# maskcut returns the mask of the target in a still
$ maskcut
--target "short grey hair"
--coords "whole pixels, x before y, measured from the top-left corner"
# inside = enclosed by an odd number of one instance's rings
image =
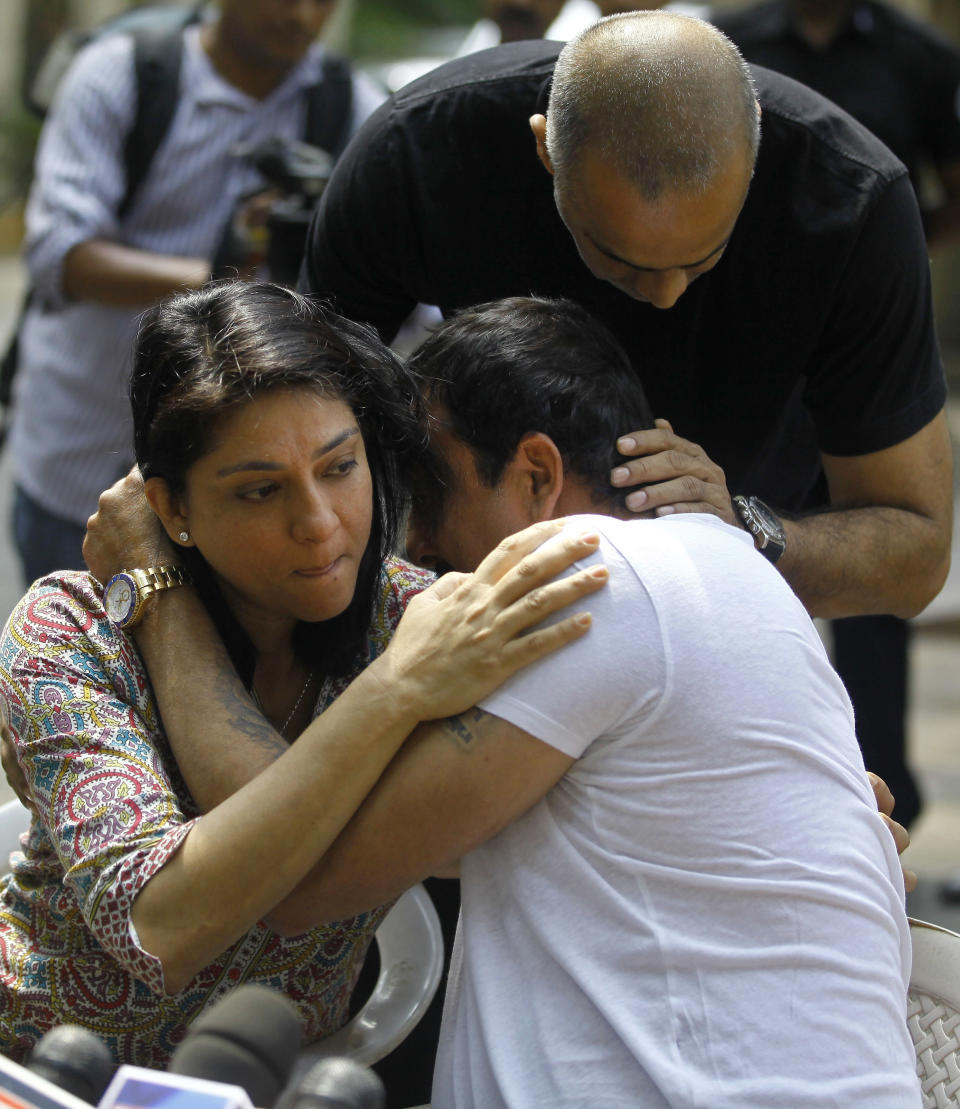
[[[583,32],[563,49],[557,61],[548,105],[546,142],[558,189],[565,187],[586,149],[610,165],[651,202],[668,193],[702,194],[734,153],[742,149],[753,165],[759,144],[759,121],[755,88],[748,66],[733,43],[712,25],[698,19],[660,11],[638,11],[609,16]]]

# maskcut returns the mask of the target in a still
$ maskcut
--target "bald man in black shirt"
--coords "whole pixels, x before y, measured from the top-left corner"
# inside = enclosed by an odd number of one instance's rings
[[[305,261],[304,282],[350,316],[371,322],[389,339],[418,300],[450,309],[511,294],[567,295],[603,318],[625,346],[655,409],[674,425],[635,435],[617,484],[648,483],[630,495],[631,505],[650,511],[709,511],[749,527],[812,613],[829,617],[874,612],[913,615],[937,593],[948,568],[952,502],[950,452],[944,415],[945,383],[932,325],[926,249],[917,205],[905,169],[879,142],[816,94],[769,71],[756,70],[757,100],[735,50],[708,24],[661,12],[639,12],[604,20],[566,48],[566,74],[554,80],[559,44],[531,43],[503,47],[448,64],[402,90],[370,120],[338,166],[316,216]],[[807,503],[822,468],[830,499],[799,520],[788,514]],[[774,505],[757,525],[754,496]],[[755,157],[757,104],[762,111],[762,139]],[[746,497],[738,513],[729,493]]]

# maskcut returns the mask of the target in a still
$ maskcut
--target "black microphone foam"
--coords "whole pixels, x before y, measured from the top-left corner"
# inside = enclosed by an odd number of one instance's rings
[[[371,1070],[346,1057],[330,1057],[315,1064],[306,1074],[293,1095],[291,1109],[385,1109],[385,1090],[380,1078]]]
[[[269,1107],[275,1104],[289,1076],[301,1046],[302,1028],[297,1008],[285,996],[265,986],[248,984],[239,987],[198,1018],[191,1026],[184,1040],[173,1054],[168,1072],[238,1085],[245,1089],[255,1107]]]
[[[93,1032],[81,1026],[65,1024],[52,1029],[39,1040],[25,1064],[26,1068],[92,1105],[96,1105],[109,1084],[116,1067],[107,1047]]]

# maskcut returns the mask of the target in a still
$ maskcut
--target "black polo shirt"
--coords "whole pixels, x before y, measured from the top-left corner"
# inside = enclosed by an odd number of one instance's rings
[[[764,128],[756,173],[728,247],[717,266],[697,279],[674,307],[662,312],[595,278],[583,264],[553,202],[551,178],[538,161],[527,119],[543,109],[559,44],[536,42],[505,46],[452,62],[402,90],[371,117],[340,161],[322,200],[309,239],[303,279],[311,290],[331,298],[345,315],[373,323],[388,340],[417,302],[436,303],[445,311],[509,295],[568,296],[595,312],[622,341],[657,413],[669,417],[678,433],[699,442],[726,472],[730,490],[756,493],[783,508],[799,505],[820,471],[817,447],[834,455],[860,455],[898,443],[924,426],[944,405],[945,385],[932,324],[927,256],[916,203],[903,166],[865,130],[818,95],[777,74],[757,69]]]
[[[868,0],[857,0],[835,38],[824,47],[814,47],[803,38],[792,19],[789,3],[782,0],[773,0],[734,12],[718,12],[713,20],[740,48],[747,60],[787,75],[806,84],[841,106],[877,136],[906,164],[916,187],[922,164],[944,165],[960,160],[960,51],[932,28],[891,7]]]

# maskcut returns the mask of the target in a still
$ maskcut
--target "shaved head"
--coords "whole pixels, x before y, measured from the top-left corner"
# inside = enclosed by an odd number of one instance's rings
[[[568,187],[587,151],[621,175],[649,202],[671,193],[704,194],[737,154],[752,168],[759,141],[759,124],[755,91],[748,68],[733,43],[705,21],[660,11],[640,11],[611,16],[590,27],[563,49],[556,65],[547,114],[546,148],[559,192]]]

